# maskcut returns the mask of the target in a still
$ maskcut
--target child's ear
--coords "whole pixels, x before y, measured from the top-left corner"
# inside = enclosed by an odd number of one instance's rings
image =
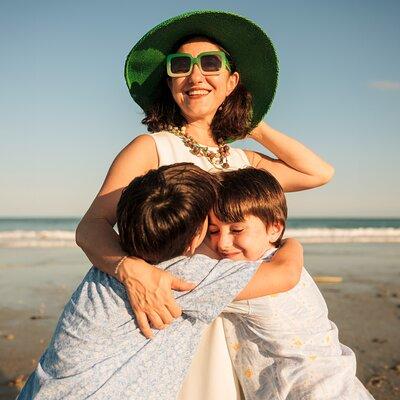
[[[267,228],[267,234],[268,232],[270,242],[272,243],[276,242],[279,238],[283,230],[283,226],[280,222],[276,222],[269,226],[268,230]]]
[[[203,241],[206,235],[208,228],[208,219],[206,216],[206,218],[202,225],[191,242],[187,251],[192,256]]]

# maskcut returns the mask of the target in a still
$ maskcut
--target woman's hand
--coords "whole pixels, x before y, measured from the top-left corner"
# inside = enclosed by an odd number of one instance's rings
[[[192,290],[196,285],[182,280],[175,277],[168,272],[151,265],[140,259],[129,257],[122,263],[118,269],[117,277],[124,285],[126,289],[132,309],[135,315],[139,328],[146,338],[152,338],[153,334],[150,325],[156,329],[162,329],[172,323],[174,319],[179,317],[182,311],[172,295],[171,290],[184,291]]]

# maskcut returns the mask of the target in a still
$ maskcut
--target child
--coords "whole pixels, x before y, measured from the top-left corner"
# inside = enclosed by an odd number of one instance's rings
[[[300,280],[292,289],[285,292],[280,291],[277,286],[275,295],[263,296],[262,286],[247,287],[238,298],[254,298],[234,302],[225,309],[223,322],[231,358],[243,389],[246,399],[326,400],[331,399],[373,399],[355,376],[356,366],[355,356],[351,349],[339,343],[337,326],[329,320],[326,304],[319,290],[307,271],[303,268]],[[278,247],[284,231],[287,212],[285,197],[281,187],[274,177],[265,171],[249,168],[221,173],[218,199],[209,219],[208,244],[221,257],[236,260],[246,260],[269,259]],[[285,279],[285,271],[275,273],[275,279]]]
[[[148,340],[140,333],[128,300],[124,286],[118,281],[95,268],[90,270],[67,304],[61,316],[52,339],[33,374],[29,378],[17,399],[117,399],[170,400],[176,398],[204,328],[211,323],[247,284],[246,290],[260,290],[253,285],[255,280],[263,280],[264,294],[272,292],[267,279],[269,264],[258,261],[213,260],[203,255],[190,256],[202,241],[207,231],[207,216],[216,199],[216,178],[192,164],[181,163],[149,171],[146,175],[134,179],[122,194],[117,211],[118,226],[122,248],[131,255],[141,257],[185,280],[199,283],[195,289],[187,293],[175,293],[184,313],[166,329],[154,332],[154,340]],[[286,271],[286,275],[293,275],[294,284],[298,281],[302,267],[293,265],[293,270]],[[287,286],[281,286],[278,290],[285,290]],[[273,290],[279,285],[274,281]],[[256,278],[251,279],[256,270]]]

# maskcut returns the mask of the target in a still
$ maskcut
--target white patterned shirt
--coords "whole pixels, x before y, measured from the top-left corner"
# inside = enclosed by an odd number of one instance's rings
[[[339,342],[337,326],[328,319],[328,311],[324,298],[309,273],[303,268],[300,280],[294,288],[285,292],[247,300],[235,301],[227,307],[222,315],[224,328],[230,354],[236,372],[247,400],[357,400],[373,398],[356,377],[356,360],[353,351]],[[271,259],[275,248],[265,254],[264,260]]]
[[[158,265],[179,278],[199,284],[194,290],[185,293],[174,292],[183,314],[164,330],[154,330],[155,339],[149,341],[140,333],[124,287],[120,282],[94,267],[90,270],[67,304],[61,316],[50,344],[19,395],[18,400],[79,400],[83,399],[150,400],[171,400],[176,398],[190,364],[203,331],[222,311],[248,283],[262,261],[251,262],[224,260],[214,260],[203,255],[196,255],[190,258],[180,257]]]

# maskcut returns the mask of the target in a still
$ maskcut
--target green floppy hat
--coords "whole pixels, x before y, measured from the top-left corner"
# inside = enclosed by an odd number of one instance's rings
[[[166,56],[171,53],[175,44],[183,38],[190,35],[203,35],[215,40],[220,45],[230,54],[236,65],[241,81],[252,95],[253,101],[253,126],[260,122],[272,103],[277,86],[278,72],[278,60],[272,43],[263,30],[251,21],[241,16],[227,12],[206,10],[208,11],[200,11],[188,12],[162,22],[147,33],[136,43],[128,55],[125,64],[125,79],[132,97],[137,104],[146,112],[160,93],[162,80],[166,78]]]

